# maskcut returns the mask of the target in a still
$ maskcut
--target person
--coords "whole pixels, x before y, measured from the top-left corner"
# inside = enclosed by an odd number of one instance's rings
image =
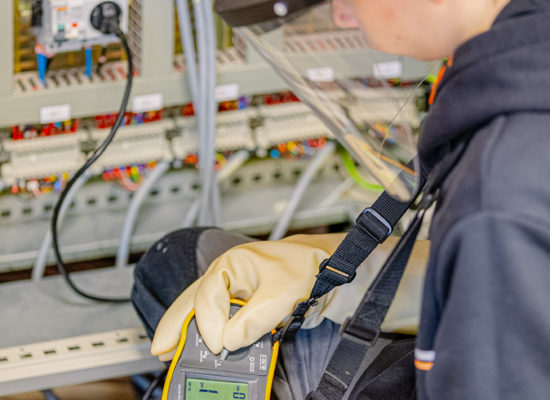
[[[550,136],[550,0],[354,0],[355,14],[370,45],[377,50],[427,60],[450,58],[421,131],[417,149],[422,164],[431,170],[461,142],[467,147],[442,184],[430,231],[431,244],[418,243],[408,264],[403,281],[383,327],[385,331],[415,331],[418,316],[416,299],[422,297],[415,356],[417,398],[430,400],[451,399],[547,399],[550,392],[550,313],[550,187],[548,183]],[[332,253],[344,235],[299,235],[272,242],[258,241],[216,229],[200,228],[175,232],[158,241],[136,266],[133,302],[153,340],[152,352],[167,361],[178,340],[181,322],[194,306],[198,325],[208,347],[216,354],[224,348],[232,351],[251,343],[276,326],[291,313],[295,304],[308,297],[320,262]],[[394,243],[390,240],[376,250],[361,266],[356,281],[330,292],[309,314],[305,325],[293,342],[283,342],[272,396],[281,399],[303,399],[317,384],[338,340],[338,326],[353,310]],[[249,300],[233,319],[227,319],[229,296]],[[299,1],[284,4],[309,6],[317,1]],[[314,101],[305,90],[304,101],[315,108]],[[290,10],[277,5],[279,18]],[[268,59],[275,67],[280,58]],[[264,58],[270,52],[258,47]],[[262,14],[255,10],[251,18]],[[404,193],[406,186],[394,192]]]

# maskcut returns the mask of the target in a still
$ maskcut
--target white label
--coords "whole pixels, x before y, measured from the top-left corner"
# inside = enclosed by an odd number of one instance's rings
[[[334,70],[330,67],[319,67],[317,68],[311,68],[306,71],[306,75],[308,79],[314,82],[333,82],[335,79],[335,75]]]
[[[59,105],[44,107],[41,108],[40,111],[39,119],[42,124],[59,122],[66,121],[71,119],[71,108],[69,104],[62,104],[64,105]]]
[[[260,360],[259,369],[265,371],[267,370],[267,355],[263,354],[260,355]]]
[[[141,95],[133,97],[132,104],[132,112],[137,113],[141,113],[149,111],[157,111],[163,109],[163,95],[160,93],[155,93],[151,94]]]
[[[218,102],[230,101],[238,99],[240,91],[239,85],[235,83],[229,84],[217,86],[215,92],[215,100]]]
[[[397,61],[392,61],[374,64],[373,69],[373,74],[374,78],[379,79],[387,79],[400,78],[403,74],[403,66],[401,61],[395,60]]]

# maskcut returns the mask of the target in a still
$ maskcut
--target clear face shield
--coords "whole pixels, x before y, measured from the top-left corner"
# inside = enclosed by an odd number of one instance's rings
[[[412,126],[418,126],[419,122],[414,102],[417,86],[404,90],[395,90],[390,79],[401,77],[403,70],[398,57],[385,55],[369,48],[349,0],[289,0],[285,1],[263,0],[216,0],[215,11],[234,28],[236,34],[243,38],[246,44],[258,52],[281,76],[300,100],[309,106],[365,171],[364,179],[375,180],[395,197],[401,200],[409,200],[416,194],[419,183],[419,165],[414,159],[417,153]]]

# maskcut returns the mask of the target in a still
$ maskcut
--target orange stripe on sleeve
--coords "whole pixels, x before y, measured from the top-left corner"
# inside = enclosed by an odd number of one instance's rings
[[[414,363],[416,368],[423,371],[430,371],[433,367],[434,363],[432,362],[425,362],[417,360],[416,359]]]

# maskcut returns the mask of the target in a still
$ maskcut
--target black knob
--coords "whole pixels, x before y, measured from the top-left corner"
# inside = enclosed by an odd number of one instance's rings
[[[93,27],[104,34],[116,34],[120,28],[120,19],[122,12],[122,10],[119,5],[111,1],[107,1],[99,4],[93,9],[90,18],[90,22]]]

